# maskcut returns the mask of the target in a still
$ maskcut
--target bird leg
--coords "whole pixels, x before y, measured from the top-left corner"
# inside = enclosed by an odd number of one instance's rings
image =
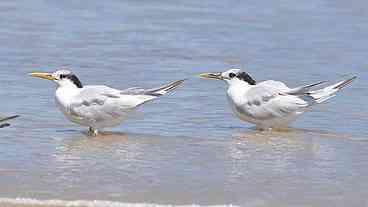
[[[98,134],[98,130],[93,128],[94,127],[89,127],[88,135],[91,136],[97,136]]]

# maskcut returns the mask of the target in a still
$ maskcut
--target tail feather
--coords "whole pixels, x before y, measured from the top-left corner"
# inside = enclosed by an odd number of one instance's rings
[[[346,86],[353,82],[357,77],[358,76],[353,76],[353,77],[344,81],[342,81],[336,84],[335,85],[334,89],[341,89]]]
[[[316,86],[319,85],[326,83],[326,81],[319,81],[321,82],[317,82],[312,84],[307,85],[294,88],[293,88],[286,92],[291,95],[302,95],[309,92],[311,88]]]
[[[309,92],[308,95],[313,98],[314,102],[318,103],[322,103],[335,96],[337,92],[346,86],[352,83],[357,77],[358,76],[354,76],[354,77],[348,79],[329,86],[318,90],[312,91]]]
[[[168,84],[157,88],[147,90],[145,93],[145,95],[158,96],[164,95],[165,94],[176,89],[177,88],[186,80],[184,78],[183,80],[179,80]]]

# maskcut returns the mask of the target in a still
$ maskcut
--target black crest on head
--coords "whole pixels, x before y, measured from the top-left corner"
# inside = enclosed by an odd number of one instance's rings
[[[67,78],[71,81],[79,88],[83,88],[83,86],[81,82],[76,75],[75,75],[71,73],[72,74],[65,75],[65,78]]]
[[[256,81],[248,74],[245,72],[239,72],[241,73],[237,74],[237,78],[239,78],[239,79],[244,81],[251,85],[256,85]]]

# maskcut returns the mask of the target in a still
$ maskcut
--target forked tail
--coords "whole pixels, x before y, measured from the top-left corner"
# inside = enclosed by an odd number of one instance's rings
[[[169,92],[174,90],[180,86],[185,80],[179,80],[177,81],[176,81],[160,87],[151,89],[134,88],[130,88],[125,90],[121,92],[121,94],[132,95],[136,98],[137,102],[135,106],[137,106],[142,105],[142,104],[155,99]]]
[[[313,98],[314,102],[319,103],[325,102],[327,100],[335,96],[337,92],[346,86],[352,83],[357,77],[358,76],[354,76],[354,77],[348,79],[329,86],[318,90],[313,91],[309,91],[308,95]]]
[[[145,95],[155,96],[156,97],[161,96],[169,92],[174,90],[180,86],[185,80],[180,80],[173,82],[163,86],[156,88],[150,89],[145,91]]]

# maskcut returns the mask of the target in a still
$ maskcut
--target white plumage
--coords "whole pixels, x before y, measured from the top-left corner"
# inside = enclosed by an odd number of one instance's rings
[[[310,109],[310,107],[316,104],[321,103],[335,96],[336,92],[353,81],[356,77],[351,78],[321,89],[313,90],[312,88],[326,82],[320,82],[313,84],[294,88],[290,88],[283,83],[282,82],[270,80],[257,83],[246,73],[241,71],[240,69],[232,69],[222,73],[205,73],[200,75],[202,78],[223,80],[227,82],[229,86],[227,92],[227,96],[231,107],[236,116],[242,120],[248,122],[255,124],[259,129],[282,128],[287,127],[289,123],[296,119],[300,115]]]
[[[102,130],[103,128],[117,126],[129,116],[127,115],[139,106],[147,102],[155,99],[173,90],[183,83],[185,80],[180,80],[161,87],[152,89],[132,88],[124,90],[119,90],[101,85],[97,85],[83,86],[77,77],[71,72],[67,70],[59,70],[52,74],[46,73],[31,73],[32,76],[55,81],[58,85],[55,96],[56,102],[60,109],[69,120],[80,125],[90,127],[90,133],[93,135],[97,135],[99,130]]]

